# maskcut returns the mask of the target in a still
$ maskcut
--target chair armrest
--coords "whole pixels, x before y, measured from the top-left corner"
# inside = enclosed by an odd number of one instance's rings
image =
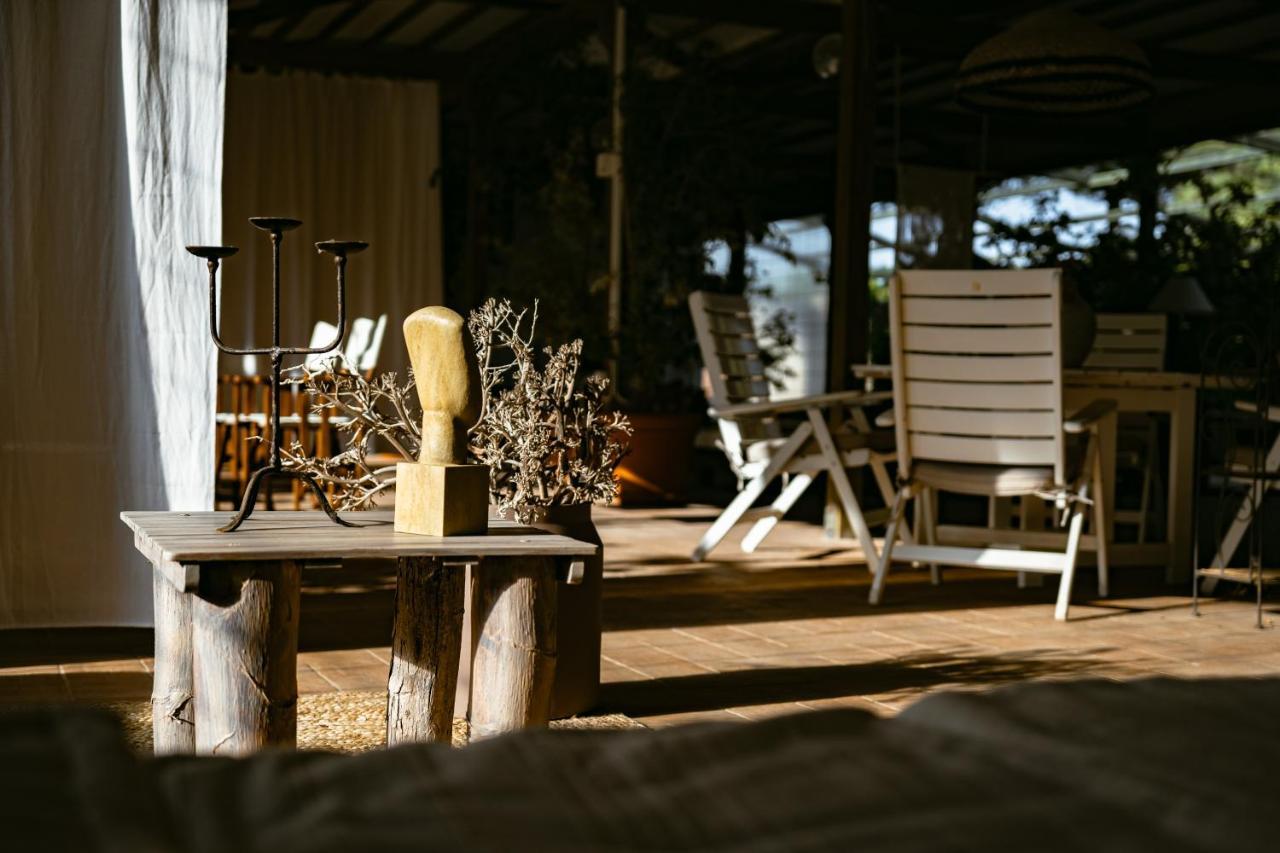
[[[874,423],[876,427],[883,428],[892,428],[896,426],[896,421],[894,409],[889,409],[880,413],[875,419]]]
[[[1064,432],[1071,434],[1083,433],[1093,428],[1104,417],[1117,409],[1117,401],[1109,399],[1099,399],[1090,403],[1064,420],[1063,427]]]
[[[862,363],[856,363],[851,366],[851,370],[856,378],[865,379],[892,379],[892,369],[891,365],[884,364]]]
[[[835,392],[779,401],[766,401],[708,408],[708,414],[714,418],[733,419],[741,417],[770,415],[807,410],[813,408],[827,408],[837,405],[861,406],[884,401],[892,398],[892,392],[868,392],[852,390],[848,391]]]
[[[1255,402],[1244,400],[1237,400],[1234,404],[1236,409],[1243,412],[1256,414],[1259,410],[1259,406]],[[1268,421],[1275,422],[1280,422],[1280,406],[1269,406],[1265,416]]]

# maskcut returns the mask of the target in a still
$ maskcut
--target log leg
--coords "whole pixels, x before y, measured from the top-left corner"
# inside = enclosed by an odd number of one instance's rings
[[[442,561],[428,558],[399,558],[391,666],[388,687],[387,745],[417,741],[451,742],[463,619],[465,570],[463,565],[446,566]]]
[[[554,560],[547,558],[521,557],[490,557],[472,572],[473,639],[471,736],[473,740],[522,728],[547,724],[556,662],[556,588]]]
[[[219,563],[203,566],[200,575],[200,593],[193,601],[196,726],[196,750],[202,754],[241,755],[269,745],[293,746],[296,742],[297,660],[300,566],[296,561]]]
[[[153,573],[153,591],[155,642],[153,688],[151,700],[153,724],[153,750],[158,755],[195,752],[195,721],[192,649],[192,596],[179,590],[159,570]]]

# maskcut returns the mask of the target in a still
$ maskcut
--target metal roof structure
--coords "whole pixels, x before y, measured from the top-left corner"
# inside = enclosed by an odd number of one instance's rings
[[[1211,138],[1229,139],[1280,125],[1280,100],[1273,93],[1280,76],[1280,4],[1259,0],[1000,0],[960,5],[944,0],[899,0],[875,4],[876,104],[874,135],[877,197],[891,198],[894,165],[900,162],[973,169],[990,181],[1124,158]],[[230,0],[228,61],[240,67],[293,68],[385,77],[440,80],[446,120],[466,95],[467,78],[483,69],[514,64],[595,35],[604,45],[612,3],[604,0]],[[713,53],[716,72],[734,76],[759,100],[758,116],[744,132],[764,134],[774,155],[767,167],[778,215],[807,213],[829,206],[836,159],[839,82],[816,75],[811,54],[818,38],[841,31],[841,4],[814,0],[623,0],[632,22],[631,50],[643,51],[645,34]],[[1030,12],[1052,7],[1066,9],[1138,43],[1151,61],[1157,94],[1144,108],[1122,113],[1065,119],[980,116],[956,104],[953,82],[960,62],[970,49]]]

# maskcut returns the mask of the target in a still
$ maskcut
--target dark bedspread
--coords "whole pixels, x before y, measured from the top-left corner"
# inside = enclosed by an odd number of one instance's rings
[[[8,715],[0,723],[0,850],[70,849],[235,851],[622,850],[865,850],[888,851],[1009,850],[1278,850],[1280,841],[1280,680],[1161,680],[1027,684],[983,694],[939,694],[923,700],[892,720],[853,711],[811,713],[751,724],[709,724],[649,732],[534,732],[502,737],[460,749],[423,744],[353,756],[273,751],[242,760],[207,758],[138,759],[130,753],[111,718],[84,710]]]

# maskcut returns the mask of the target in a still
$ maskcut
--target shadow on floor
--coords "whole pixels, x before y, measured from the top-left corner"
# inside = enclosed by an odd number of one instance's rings
[[[1104,667],[1104,662],[1085,655],[1049,651],[988,656],[967,654],[961,656],[933,653],[899,657],[891,661],[843,665],[747,669],[727,672],[603,684],[599,709],[634,716],[648,716],[714,710],[722,708],[783,703],[934,688],[942,685],[993,686],[1030,679],[1087,677]]]
[[[140,670],[136,672],[109,671],[25,674],[0,676],[0,708],[39,705],[61,704],[78,701],[107,702],[148,700],[152,691],[152,674]]]
[[[949,579],[939,587],[931,586],[924,571],[899,571],[890,577],[882,605],[872,607],[868,602],[869,576],[864,567],[823,566],[753,572],[741,563],[684,573],[627,577],[606,576],[604,604],[604,630],[626,630],[744,624],[755,622],[910,613],[1050,605],[1056,600],[1057,580],[1049,577],[1042,587],[1019,589],[1012,574],[987,572],[949,573]],[[1185,593],[1184,587],[1169,588],[1149,570],[1112,571],[1112,598],[1120,598]],[[1092,598],[1092,577],[1077,577],[1073,603],[1113,607],[1115,614],[1135,612],[1128,608]]]

